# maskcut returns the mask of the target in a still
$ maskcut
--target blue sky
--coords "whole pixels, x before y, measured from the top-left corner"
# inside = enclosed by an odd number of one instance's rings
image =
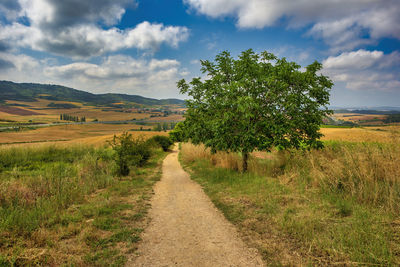
[[[2,0],[0,4],[0,79],[18,82],[34,82],[60,84],[95,93],[115,92],[141,95],[157,98],[184,98],[176,88],[176,81],[182,78],[190,79],[195,76],[201,76],[199,59],[213,59],[220,51],[227,50],[234,56],[249,48],[259,52],[266,50],[305,66],[317,60],[323,63],[323,72],[336,83],[331,93],[331,105],[336,106],[400,106],[400,4],[398,0],[295,0],[291,1],[273,0],[88,0]]]

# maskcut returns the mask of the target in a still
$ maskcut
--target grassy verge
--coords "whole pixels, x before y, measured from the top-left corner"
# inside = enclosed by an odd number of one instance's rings
[[[212,155],[202,147],[196,147],[190,144],[182,144],[181,160],[191,174],[193,179],[200,183],[217,207],[225,214],[226,218],[236,225],[249,245],[257,248],[268,265],[380,265],[387,266],[400,264],[400,212],[400,180],[398,176],[398,167],[400,163],[400,146],[394,145],[329,142],[324,150],[318,151],[283,153],[276,152],[268,154],[263,158],[252,158],[250,164],[250,173],[242,174],[236,170],[241,167],[239,155],[219,153]]]
[[[143,167],[134,169],[128,177],[116,177],[112,150],[108,148],[43,146],[39,147],[21,148],[22,147],[0,149],[0,266],[31,266],[42,265],[85,266],[123,266],[127,260],[127,256],[134,254],[142,232],[146,224],[146,213],[149,206],[148,201],[152,193],[152,186],[161,176],[161,163],[166,153],[158,149],[153,151],[153,155]]]

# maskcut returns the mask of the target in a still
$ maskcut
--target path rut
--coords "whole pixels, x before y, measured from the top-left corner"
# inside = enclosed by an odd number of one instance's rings
[[[162,168],[163,173],[161,179],[154,187],[154,195],[151,202],[152,206],[149,215],[152,220],[142,236],[143,241],[138,250],[139,256],[129,260],[127,266],[239,266],[263,266],[262,260],[255,249],[248,248],[240,238],[234,226],[225,219],[212,203],[198,184],[191,180],[189,176],[182,168],[178,160],[178,151],[176,147],[164,160]]]

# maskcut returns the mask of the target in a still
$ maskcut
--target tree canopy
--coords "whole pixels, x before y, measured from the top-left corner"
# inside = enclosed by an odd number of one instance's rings
[[[206,75],[204,79],[194,77],[189,84],[183,79],[178,82],[178,87],[182,94],[187,94],[192,98],[186,102],[187,108],[185,115],[186,119],[184,123],[185,136],[196,144],[202,143],[213,151],[241,152],[243,156],[243,169],[246,170],[248,154],[255,150],[265,150],[269,151],[274,147],[283,148],[298,148],[321,147],[322,143],[319,139],[322,135],[319,130],[323,118],[332,112],[326,107],[329,103],[330,89],[333,85],[332,81],[327,77],[319,73],[323,65],[315,61],[304,69],[294,62],[289,62],[284,58],[280,59],[271,53],[265,52],[258,54],[251,49],[241,53],[237,59],[233,58],[229,52],[225,51],[216,56],[215,61],[201,60],[201,72]]]

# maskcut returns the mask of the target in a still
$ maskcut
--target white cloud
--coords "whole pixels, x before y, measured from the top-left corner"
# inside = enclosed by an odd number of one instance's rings
[[[328,75],[334,82],[344,82],[347,88],[355,90],[367,90],[390,91],[400,90],[400,76],[397,74],[400,66],[400,52],[393,52],[390,54],[385,54],[381,51],[368,51],[360,49],[362,50],[343,53],[335,57],[329,57],[323,61],[323,73]]]
[[[0,26],[0,39],[11,41],[18,46],[23,47],[27,47],[35,50],[49,52],[60,55],[81,58],[101,55],[107,52],[114,52],[122,49],[135,48],[154,51],[158,49],[160,45],[164,43],[176,48],[180,42],[186,40],[188,36],[188,29],[184,27],[165,26],[162,24],[152,24],[148,22],[142,22],[132,29],[120,30],[116,28],[112,28],[104,30],[94,25],[85,25],[75,26],[72,28],[68,28],[55,34],[47,34],[40,29],[31,26],[27,26],[17,23],[5,26]]]
[[[350,49],[365,44],[369,44],[382,37],[392,37],[400,39],[400,6],[398,0],[337,0],[333,1],[309,0],[286,1],[278,0],[184,0],[184,2],[197,12],[215,18],[222,18],[227,16],[231,16],[237,19],[237,27],[242,28],[260,28],[269,27],[287,20],[287,26],[296,28],[311,24],[313,27],[308,33],[317,38],[321,38],[330,45],[337,51]]]
[[[105,24],[111,26],[120,20],[125,11],[125,6],[134,4],[134,1],[124,0],[90,0],[86,1],[68,0],[61,1],[49,0],[20,0],[22,10],[19,16],[25,16],[30,22],[28,26],[16,21],[0,26],[0,42],[10,42],[15,47],[23,47],[70,57],[81,58],[96,56],[109,52],[114,52],[122,49],[133,48],[155,52],[163,43],[176,48],[179,43],[186,40],[189,32],[186,27],[170,26],[145,21],[132,28],[122,30],[115,27],[104,28],[99,25]]]
[[[4,53],[0,53],[0,62],[12,62],[16,66],[0,71],[0,79],[11,80],[17,82],[33,82],[59,84],[96,93],[116,92],[120,93],[135,94],[158,98],[179,97],[178,91],[176,88],[176,81],[180,79],[185,73],[185,69],[181,69],[180,62],[172,59],[137,59],[124,55],[114,55],[103,58],[102,62],[97,64],[85,62],[76,62],[69,64],[56,64],[55,60],[50,58],[39,61],[31,57],[24,55],[16,55]]]

